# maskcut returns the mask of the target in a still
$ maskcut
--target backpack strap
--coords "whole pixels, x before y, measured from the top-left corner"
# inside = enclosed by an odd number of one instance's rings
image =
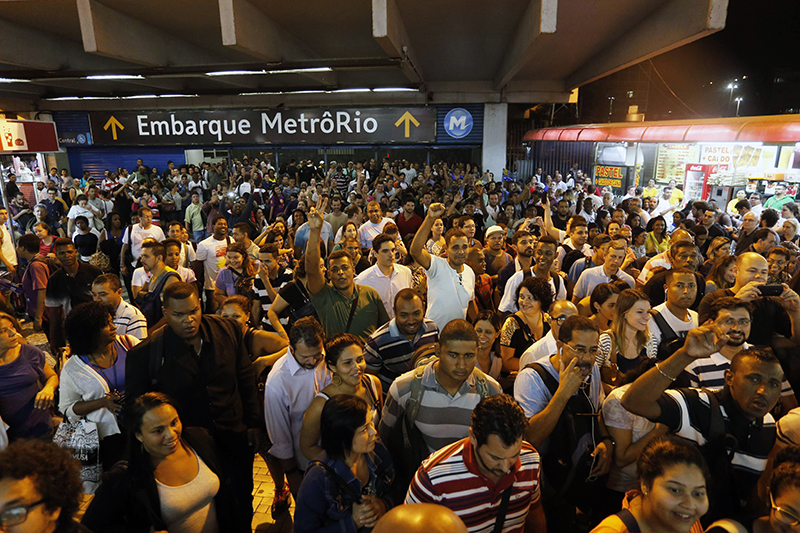
[[[513,483],[504,491],[501,503],[498,509],[493,529],[493,533],[502,533],[504,528],[505,520],[510,500],[511,493],[513,489]]]
[[[548,389],[552,396],[554,396],[558,388],[559,384],[557,380],[539,363],[533,363],[529,365],[528,364],[528,368],[532,368],[540,377],[545,385]]]
[[[662,334],[661,342],[670,342],[681,338],[671,327],[667,322],[660,312],[651,310],[651,314],[657,325]]]
[[[414,372],[410,387],[410,396],[406,403],[405,414],[405,418],[409,421],[410,425],[413,425],[418,415],[421,404],[425,391],[422,381],[424,372],[427,365],[415,369]]]
[[[710,407],[710,421],[708,439],[708,444],[714,447],[723,446],[726,433],[725,429],[724,420],[718,400],[715,394],[710,390],[706,388],[701,389],[708,396]]]
[[[635,518],[632,514],[629,509],[623,509],[615,514],[623,523],[629,533],[641,533],[641,530]]]

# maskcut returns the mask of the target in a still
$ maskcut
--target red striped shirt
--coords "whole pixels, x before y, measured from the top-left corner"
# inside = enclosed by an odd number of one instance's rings
[[[434,503],[450,508],[463,520],[470,533],[492,533],[504,490],[513,484],[510,501],[502,531],[506,533],[522,533],[530,506],[538,505],[540,498],[539,480],[540,476],[540,458],[538,453],[528,442],[523,442],[519,458],[512,471],[495,484],[481,473],[469,437],[441,449],[428,457],[419,468],[408,490],[405,503]]]

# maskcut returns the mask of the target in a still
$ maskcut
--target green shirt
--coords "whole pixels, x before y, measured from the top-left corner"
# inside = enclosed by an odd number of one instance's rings
[[[311,295],[311,300],[318,313],[325,335],[329,338],[338,333],[349,332],[364,341],[378,328],[388,322],[389,318],[382,301],[377,291],[369,286],[357,285],[351,298],[347,298],[328,281],[319,293]],[[348,332],[346,328],[353,301],[356,296],[358,301],[352,322]]]
[[[782,206],[788,203],[796,201],[793,197],[787,194],[782,198],[779,199],[775,196],[770,197],[764,204],[765,209],[771,208],[776,210],[780,213]]]
[[[193,203],[186,207],[185,218],[186,226],[189,231],[199,231],[204,229],[201,212],[202,208],[202,204],[193,204]]]

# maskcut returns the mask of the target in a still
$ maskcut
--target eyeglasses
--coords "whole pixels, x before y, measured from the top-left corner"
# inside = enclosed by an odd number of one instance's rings
[[[571,351],[580,356],[584,356],[588,354],[594,356],[598,355],[599,348],[597,346],[588,349],[584,347],[580,347],[576,348],[566,343],[565,342],[564,346],[569,347]]]
[[[751,319],[741,319],[737,320],[732,318],[726,320],[719,323],[730,328],[737,325],[741,328],[750,326],[751,322]]]
[[[553,321],[554,319],[559,325],[563,324],[566,319],[570,317],[566,316],[559,316],[557,317],[553,317]]]
[[[43,499],[31,504],[25,505],[19,505],[0,512],[0,527],[6,528],[7,527],[17,525],[25,522],[31,509],[45,502],[45,500]]]
[[[800,517],[798,517],[794,514],[782,508],[775,505],[773,496],[770,492],[770,499],[772,510],[774,513],[776,520],[784,524],[793,528],[800,525]]]

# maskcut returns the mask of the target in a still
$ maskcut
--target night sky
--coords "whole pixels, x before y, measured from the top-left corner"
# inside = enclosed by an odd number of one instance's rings
[[[732,97],[742,96],[740,115],[754,115],[800,113],[800,0],[730,0],[726,28],[719,32],[652,59],[653,65],[686,107],[673,97],[658,77],[645,62],[650,81],[646,104],[635,102],[646,109],[646,120],[702,118],[735,115],[735,103],[731,104],[731,93],[726,87],[731,81],[739,85]],[[608,117],[608,96],[615,96],[622,103],[629,80],[638,76],[646,81],[648,74],[639,66],[635,66],[581,88],[581,122],[606,122]],[[624,121],[625,107],[619,104],[613,114],[613,121]]]

